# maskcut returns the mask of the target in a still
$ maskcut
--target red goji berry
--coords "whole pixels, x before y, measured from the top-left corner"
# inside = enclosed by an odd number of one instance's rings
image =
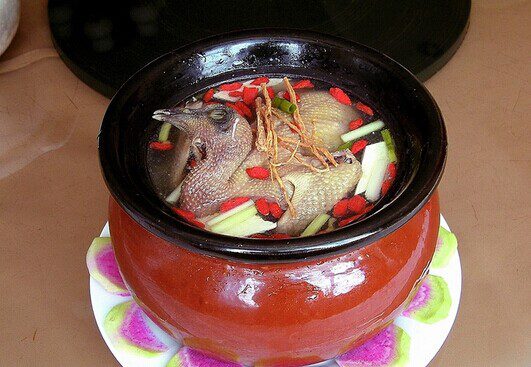
[[[274,99],[275,95],[274,89],[272,87],[268,87],[266,88],[270,99]]]
[[[396,176],[396,164],[394,163],[390,163],[388,166],[388,176],[392,181]]]
[[[194,213],[190,211],[176,207],[171,207],[172,211],[180,217],[188,221],[193,220],[196,218]]]
[[[157,141],[154,141],[149,144],[149,147],[154,150],[163,151],[167,151],[173,149],[174,146],[173,143],[172,143],[168,141],[161,142]]]
[[[357,118],[359,119],[353,120],[349,123],[349,130],[354,130],[362,126],[363,124],[363,120],[361,118]]]
[[[270,237],[274,239],[290,239],[291,237],[290,235],[283,233],[275,233],[270,236]]]
[[[339,88],[335,87],[329,89],[329,91],[332,96],[339,102],[346,105],[350,105],[352,104],[351,100],[347,94]]]
[[[250,236],[250,238],[261,239],[266,239],[271,238],[270,236],[265,234],[259,233],[255,234],[254,234]]]
[[[269,83],[269,78],[267,77],[259,77],[255,79],[251,82],[251,85],[258,85],[258,86],[264,83]]]
[[[338,222],[338,227],[342,227],[351,223],[360,218],[363,214],[359,214],[352,216],[348,218],[342,220]]]
[[[297,89],[312,88],[314,87],[313,83],[309,80],[301,80],[293,85],[293,89]]]
[[[250,198],[248,197],[236,197],[223,202],[220,206],[220,212],[223,213],[228,211],[236,207],[241,205],[246,202],[250,200]]]
[[[356,154],[362,150],[368,145],[368,141],[366,140],[359,140],[354,143],[351,148],[351,152],[354,154]]]
[[[191,220],[188,220],[187,222],[197,227],[201,228],[205,228],[205,224],[202,222],[195,219]]]
[[[348,200],[348,208],[350,212],[358,214],[363,213],[365,208],[367,204],[366,200],[361,196],[360,195],[356,195],[354,196]]]
[[[269,178],[270,174],[269,170],[263,167],[257,166],[253,167],[251,167],[246,169],[246,173],[247,173],[249,177],[256,179],[264,180]]]
[[[273,217],[277,219],[279,219],[282,215],[284,212],[277,202],[273,202],[271,203],[270,204],[270,212]]]
[[[237,101],[235,104],[236,108],[238,108],[241,112],[241,113],[244,117],[251,118],[253,117],[253,113],[249,107],[244,103],[240,101]]]
[[[382,183],[381,191],[381,195],[384,196],[385,196],[390,188],[391,184],[391,180],[389,178]]]
[[[231,91],[229,92],[229,96],[234,97],[242,97],[243,93],[244,92],[240,91],[236,90],[237,91]]]
[[[235,82],[233,83],[229,83],[221,85],[219,88],[222,91],[232,91],[240,89],[242,85],[243,84],[239,82]]]
[[[358,110],[368,115],[373,116],[374,114],[373,110],[368,106],[360,102],[357,102],[355,106]]]
[[[252,88],[244,87],[243,92],[243,102],[248,105],[252,105],[254,102],[254,101],[258,95],[259,91],[258,88]]]
[[[197,165],[197,161],[195,159],[191,159],[189,162],[189,166],[192,168],[196,167]]]
[[[255,201],[255,206],[258,212],[263,215],[265,216],[269,215],[270,211],[269,204],[265,198],[261,198]]]
[[[286,91],[283,95],[283,98],[289,101],[294,102],[290,100],[292,99],[291,98],[289,92]],[[300,95],[296,94],[296,98],[297,102],[300,102]]]
[[[333,213],[332,213],[335,218],[340,218],[345,216],[348,212],[348,199],[342,199],[334,205],[333,209]]]
[[[246,117],[246,111],[244,111],[241,107],[241,105],[245,105],[241,102],[239,102],[233,103],[227,102],[226,105],[227,106],[235,110],[239,114],[244,117]],[[247,105],[246,107],[250,114],[250,109],[249,111]]]
[[[374,204],[371,204],[367,205],[364,209],[362,214],[365,214],[373,210],[374,208]]]
[[[209,89],[203,96],[203,101],[206,102],[210,102],[212,99],[214,95],[214,89]]]

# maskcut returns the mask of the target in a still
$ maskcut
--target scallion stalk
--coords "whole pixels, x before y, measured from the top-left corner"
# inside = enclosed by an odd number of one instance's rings
[[[210,228],[212,232],[220,233],[224,233],[234,226],[238,225],[258,213],[256,207],[253,205],[229,217],[214,225]]]
[[[317,233],[324,224],[330,219],[330,215],[329,215],[325,213],[319,215],[315,218],[312,221],[307,227],[301,234],[301,237],[308,236],[312,235]]]
[[[381,129],[385,126],[384,122],[380,120],[375,121],[370,123],[362,126],[354,130],[348,132],[342,135],[341,134],[341,139],[346,143],[360,138],[371,133]]]
[[[394,143],[389,130],[387,129],[386,129],[381,131],[381,133],[386,145],[390,162],[396,162],[397,160],[396,152]]]
[[[274,98],[272,102],[272,106],[281,110],[287,113],[292,114],[296,111],[296,107],[294,104],[287,100],[279,97],[278,96]]]
[[[169,123],[165,122],[160,129],[158,137],[158,141],[161,142],[163,142],[168,141],[169,135],[172,125]]]

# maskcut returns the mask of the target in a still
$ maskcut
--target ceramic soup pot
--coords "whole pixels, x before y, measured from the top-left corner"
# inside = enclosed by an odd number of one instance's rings
[[[234,33],[203,40],[176,50],[153,61],[128,80],[113,98],[105,115],[99,137],[99,153],[104,178],[111,193],[109,208],[110,229],[117,260],[125,282],[139,304],[157,325],[185,344],[225,359],[256,366],[296,366],[314,363],[335,357],[372,336],[399,315],[427,270],[435,249],[439,223],[439,201],[435,190],[443,172],[446,156],[446,132],[439,109],[423,85],[399,64],[377,51],[349,41],[314,33],[289,30],[261,30]],[[282,240],[234,238],[208,232],[189,225],[177,218],[156,194],[150,181],[146,161],[153,111],[173,105],[213,85],[265,75],[292,77],[326,81],[376,106],[385,121],[394,128],[399,161],[396,179],[388,193],[369,216],[356,223],[325,234]]]

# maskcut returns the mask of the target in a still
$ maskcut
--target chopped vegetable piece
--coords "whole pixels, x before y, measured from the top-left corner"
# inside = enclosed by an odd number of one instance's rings
[[[240,89],[242,87],[242,83],[238,82],[233,82],[235,83],[230,83],[221,85],[219,88],[222,91],[232,91]]]
[[[396,162],[397,158],[395,150],[395,146],[389,130],[387,129],[386,129],[381,131],[382,136],[386,144],[386,145],[388,152],[390,162]]]
[[[373,116],[374,114],[373,110],[368,106],[360,102],[357,102],[355,106],[358,110],[368,115]]]
[[[277,227],[277,223],[269,221],[263,220],[259,215],[255,215],[243,221],[228,228],[228,229],[218,233],[227,235],[240,237],[244,237],[259,233],[265,232],[273,229]]]
[[[240,224],[250,218],[256,215],[257,211],[256,206],[252,205],[234,214],[211,226],[211,231],[218,233],[224,233],[228,231],[233,227]]]
[[[270,212],[273,217],[277,219],[279,219],[282,215],[284,212],[278,203],[274,202],[272,203],[270,203]]]
[[[336,218],[340,218],[345,216],[348,212],[348,199],[342,199],[334,205],[333,210],[333,216]]]
[[[169,135],[172,126],[170,123],[164,122],[166,123],[163,123],[159,132],[158,139],[159,142],[164,142],[168,141]]]
[[[351,105],[352,103],[350,99],[346,93],[342,90],[340,88],[334,87],[329,89],[329,91],[332,96],[339,102],[346,105]]]
[[[251,82],[251,85],[255,85],[259,86],[263,83],[269,83],[269,78],[267,77],[261,77],[257,78]]]
[[[275,107],[287,113],[292,114],[296,111],[296,106],[292,103],[285,99],[279,97],[275,97],[272,102],[273,107]]]
[[[293,85],[293,89],[297,89],[312,88],[314,87],[313,83],[309,80],[301,80]]]
[[[376,160],[372,167],[370,176],[365,193],[366,200],[373,202],[377,201],[381,195],[381,191],[387,169],[389,162],[387,155],[384,156],[386,157]]]
[[[350,141],[345,143],[344,143],[337,147],[336,151],[341,151],[346,150],[351,148],[354,142],[355,141]]]
[[[206,222],[207,226],[211,227],[216,224],[233,215],[249,207],[254,205],[253,201],[249,199],[249,200],[246,201],[216,216],[215,216]]]
[[[350,212],[357,214],[363,213],[365,208],[367,204],[366,200],[361,196],[360,195],[356,195],[354,196],[348,200],[348,208]]]
[[[149,143],[149,147],[154,150],[163,151],[167,151],[173,149],[174,146],[172,142],[166,141],[162,142],[156,141]]]
[[[269,170],[263,167],[257,166],[253,167],[251,167],[246,169],[246,173],[247,173],[249,177],[256,179],[264,180],[269,178],[270,174]]]
[[[172,204],[176,203],[178,200],[180,196],[182,188],[183,182],[182,180],[181,182],[177,187],[177,188],[175,189],[166,197],[166,201]]]
[[[351,152],[354,154],[356,154],[361,151],[368,145],[368,141],[366,140],[361,140],[354,142],[351,148]]]
[[[209,102],[211,101],[213,97],[215,92],[214,89],[209,89],[203,96],[203,101],[205,102]]]
[[[270,211],[269,204],[265,198],[261,198],[257,200],[256,199],[255,205],[259,213],[265,216],[269,215]]]
[[[252,105],[254,102],[259,93],[259,89],[257,88],[252,88],[244,87],[243,92],[243,102],[248,105]]]
[[[387,158],[387,149],[384,141],[379,143],[371,144],[365,148],[362,160],[362,176],[357,185],[355,192],[356,195],[361,193],[365,191],[371,174],[372,168],[376,161],[379,159]]]
[[[341,138],[345,143],[350,141],[355,140],[375,131],[379,130],[384,127],[385,124],[381,120],[377,120],[366,125],[362,126],[355,130],[350,131],[342,135],[341,134]]]
[[[223,213],[228,211],[250,200],[250,198],[248,197],[235,197],[233,198],[228,200],[224,202],[220,205],[220,212]]]
[[[214,98],[221,101],[235,102],[239,100],[240,98],[241,97],[236,97],[230,96],[229,91],[219,91],[215,93],[213,97]],[[211,101],[207,103],[215,103],[217,102]]]
[[[363,124],[363,120],[361,118],[357,118],[359,119],[353,120],[349,123],[349,130],[354,130],[362,126]]]
[[[312,235],[318,232],[325,223],[330,219],[330,215],[329,215],[325,213],[319,215],[315,218],[314,219],[301,234],[302,237]]]

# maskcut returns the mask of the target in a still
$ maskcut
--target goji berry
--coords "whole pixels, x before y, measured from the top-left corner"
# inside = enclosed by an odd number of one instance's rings
[[[264,180],[269,178],[270,174],[269,170],[263,167],[257,166],[253,167],[251,167],[246,169],[246,173],[247,173],[249,177],[256,179]]]
[[[390,163],[388,166],[388,175],[391,180],[393,180],[396,176],[396,164],[394,163]]]
[[[342,199],[334,205],[333,209],[333,213],[332,213],[335,218],[340,218],[345,216],[348,212],[348,199]]]
[[[176,207],[171,207],[172,211],[180,217],[188,221],[193,220],[195,219],[195,215],[193,212],[183,209]]]
[[[214,89],[209,89],[203,96],[203,101],[206,102],[210,102],[212,100],[214,93]]]
[[[358,214],[363,213],[365,208],[367,204],[366,200],[361,196],[360,195],[356,195],[354,196],[348,200],[348,208],[350,212]]]
[[[356,154],[362,150],[368,145],[368,141],[366,140],[359,140],[354,143],[351,148],[351,152],[354,154]]]
[[[309,80],[301,80],[293,85],[293,89],[297,89],[312,88],[314,87],[313,83]]]
[[[267,77],[259,77],[257,78],[251,82],[251,85],[258,85],[258,86],[264,83],[269,83],[269,78]]]
[[[274,239],[290,239],[291,237],[290,235],[283,233],[275,233],[270,236],[270,237]]]
[[[230,83],[224,84],[219,87],[220,90],[225,91],[232,91],[240,89],[242,85],[242,83],[238,82],[233,82],[235,83]]]
[[[368,115],[373,116],[374,114],[373,110],[368,106],[360,102],[357,102],[355,106],[358,110]]]
[[[269,215],[270,211],[269,204],[265,198],[261,198],[257,200],[256,199],[255,204],[256,208],[259,213],[265,216]]]
[[[240,111],[241,111],[242,116],[249,118],[251,118],[253,117],[253,113],[249,107],[244,103],[240,101],[237,101],[235,104],[236,108]]]
[[[275,95],[274,89],[271,87],[267,87],[266,90],[267,88],[268,95],[270,99],[274,99]]]
[[[174,146],[173,143],[172,143],[168,141],[161,142],[157,141],[154,141],[149,144],[149,147],[154,150],[163,151],[167,151],[173,149]]]
[[[338,226],[341,227],[342,227],[351,223],[360,218],[363,214],[359,214],[352,216],[348,218],[344,219],[340,221],[339,220]]]
[[[346,105],[350,105],[352,104],[351,100],[346,93],[339,88],[335,87],[331,87],[329,91],[332,96],[339,102]]]
[[[389,178],[382,183],[381,191],[381,195],[384,196],[386,195],[391,185],[391,181]]]
[[[236,197],[223,202],[220,206],[220,212],[223,213],[228,211],[246,202],[251,199],[248,197]]]
[[[292,99],[291,98],[289,92],[286,91],[283,95],[283,98],[289,101],[294,102],[290,100]],[[296,95],[296,98],[297,102],[300,102],[300,97],[297,93]]]
[[[242,91],[234,90],[236,91],[231,91],[229,92],[229,96],[234,97],[242,97],[243,93]]]
[[[281,217],[284,212],[277,202],[273,202],[271,203],[270,204],[270,212],[273,217],[277,219],[278,219]]]
[[[349,123],[349,130],[354,130],[358,128],[363,125],[363,120],[361,118],[357,118],[359,119],[353,120]]]
[[[250,105],[254,103],[254,101],[258,95],[259,91],[258,88],[252,88],[244,87],[243,92],[243,102],[248,105]]]

